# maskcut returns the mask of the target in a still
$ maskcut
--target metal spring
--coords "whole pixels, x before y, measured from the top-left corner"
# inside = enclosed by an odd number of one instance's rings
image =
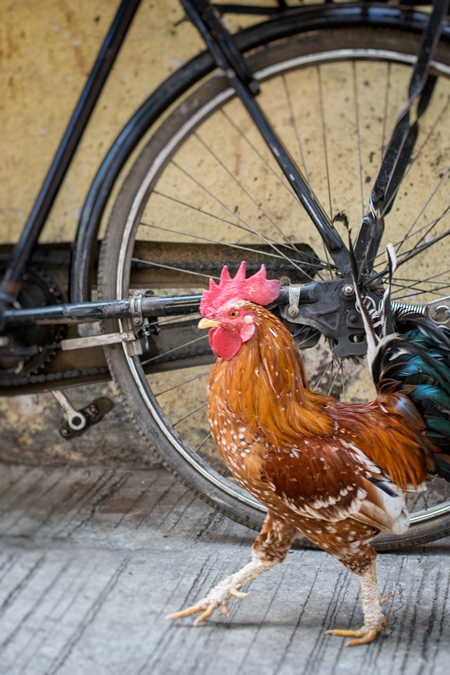
[[[414,312],[422,314],[425,314],[426,309],[426,305],[411,305],[406,303],[391,301],[391,307],[393,311],[403,311]]]

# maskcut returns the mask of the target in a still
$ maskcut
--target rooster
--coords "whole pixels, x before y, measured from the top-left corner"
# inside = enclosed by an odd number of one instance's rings
[[[386,624],[381,607],[386,598],[378,597],[375,561],[376,553],[369,543],[380,531],[402,535],[410,525],[406,501],[408,492],[423,490],[426,482],[439,474],[450,481],[450,332],[420,314],[404,312],[389,318],[389,290],[385,294],[384,334],[376,335],[372,320],[357,290],[367,335],[369,364],[377,393],[374,402],[348,404],[309,390],[301,356],[288,329],[265,307],[279,296],[279,281],[268,280],[264,266],[247,280],[244,262],[233,279],[225,266],[218,285],[212,280],[202,295],[200,328],[208,328],[211,348],[218,358],[209,378],[209,419],[213,438],[227,467],[241,485],[268,509],[263,528],[253,544],[251,561],[236,573],[227,577],[196,604],[170,616],[175,619],[199,613],[196,623],[201,623],[220,607],[228,615],[227,600],[247,596],[240,589],[284,559],[299,532],[360,577],[364,624],[360,630],[331,630],[329,634],[353,638],[347,646],[370,643]]]

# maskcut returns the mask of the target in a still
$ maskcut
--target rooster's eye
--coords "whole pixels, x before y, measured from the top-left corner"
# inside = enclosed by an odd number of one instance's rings
[[[233,319],[237,317],[238,317],[239,313],[237,310],[230,310],[229,315],[229,317]]]

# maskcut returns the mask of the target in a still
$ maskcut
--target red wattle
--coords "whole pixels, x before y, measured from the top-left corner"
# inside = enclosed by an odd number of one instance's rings
[[[237,353],[242,345],[242,341],[238,333],[234,331],[226,330],[222,327],[210,329],[209,338],[210,345],[215,355],[226,360],[231,360]]]

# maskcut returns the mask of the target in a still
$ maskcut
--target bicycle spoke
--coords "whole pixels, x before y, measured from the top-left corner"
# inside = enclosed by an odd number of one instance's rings
[[[209,375],[209,370],[207,373],[203,373],[178,383],[175,385],[158,392],[154,394],[156,398],[160,397],[170,392],[185,386],[193,382],[205,377]]]
[[[268,219],[271,224],[278,232],[284,241],[285,245],[294,250],[296,249],[263,207],[254,199],[250,193],[237,178],[225,165],[222,161],[196,132],[195,136],[202,144],[205,148],[215,159],[219,166],[221,166],[227,174],[245,195],[249,198],[256,208],[259,211]]]
[[[306,345],[307,345],[309,341],[309,337],[307,336],[302,340],[296,340],[297,345],[299,349],[301,349]],[[294,339],[298,338],[299,335],[301,331],[300,330],[296,332],[295,331],[291,333]]]
[[[216,239],[212,239],[207,237],[190,233],[172,228],[168,228],[158,225],[149,223],[141,222],[142,227],[151,228],[166,232],[172,234],[179,234],[191,238],[215,244],[249,252],[261,254],[260,250],[251,248],[251,247],[234,243],[224,242]],[[264,252],[264,255],[267,256],[279,259],[283,259],[283,256],[276,253],[268,252]],[[229,221],[223,221],[233,225],[235,225]],[[206,213],[203,210],[202,213]],[[190,205],[184,204],[188,206]]]
[[[364,218],[365,210],[364,203],[363,180],[363,173],[361,151],[361,142],[360,119],[357,88],[356,67],[356,62],[352,60],[353,97],[354,95],[355,113],[355,118],[357,137],[357,147],[358,153],[359,173],[360,193],[361,203],[361,218]]]
[[[183,343],[173,348],[160,353],[153,357],[147,358],[141,361],[142,365],[147,365],[152,362],[163,357],[175,352],[185,347],[207,339],[209,337],[206,335]]]
[[[410,236],[406,237],[402,240],[402,243],[418,235],[422,232],[424,232],[419,241],[415,244],[414,248],[417,248],[418,245],[426,239],[426,238],[440,221],[450,213],[450,209],[448,207],[440,216],[435,219],[430,223],[425,223],[424,225],[412,232]]]
[[[450,214],[450,207],[448,207],[445,212],[430,225],[428,227],[424,226],[425,227],[419,229],[415,234],[417,234],[424,229],[426,229],[426,231],[414,245],[412,249],[408,252],[411,253],[415,250],[418,249],[422,242],[426,242],[427,236],[431,235],[432,231],[441,220],[445,217]]]
[[[262,253],[260,249],[251,248],[250,246],[241,245],[222,241],[190,233],[172,228],[168,228],[158,225],[142,222],[139,224],[145,228],[154,229],[172,234],[178,234],[202,241],[252,253],[266,257],[274,258],[280,260],[284,260],[284,257],[276,253],[265,251]],[[311,260],[307,260],[308,267],[312,268],[316,268],[317,271],[323,270],[327,265],[323,260],[316,263]],[[304,275],[313,280],[313,277],[304,268],[298,267]],[[155,264],[151,261],[145,261],[149,264]],[[180,269],[177,271],[184,271]]]
[[[284,187],[291,198],[298,204],[298,199],[291,187],[290,184],[285,181],[283,176],[274,169],[271,163],[269,163],[251,141],[244,133],[240,127],[231,119],[226,110],[222,109],[221,113],[249,146],[255,153],[263,163],[266,168],[270,171],[280,184]]]
[[[445,172],[441,177],[438,183],[434,189],[431,193],[426,201],[423,205],[419,213],[413,222],[408,230],[404,239],[400,243],[396,249],[397,254],[406,239],[410,238],[412,231],[414,235],[413,230],[419,219],[423,214],[426,209],[444,181],[449,173],[450,167],[448,167]],[[448,213],[450,206],[446,211],[441,217],[442,217]],[[432,227],[439,222],[440,218],[436,220]]]
[[[331,187],[330,170],[328,158],[328,153],[327,138],[325,118],[325,111],[323,97],[323,87],[321,75],[321,67],[319,64],[316,68],[318,82],[320,117],[320,124],[325,155],[325,165],[328,194],[329,210],[330,219],[333,220],[333,212],[331,192]]]
[[[263,163],[264,167],[268,169],[272,175],[276,178],[278,184],[283,186],[293,201],[297,208],[299,205],[299,199],[289,182],[286,182],[284,175],[277,172],[272,164],[273,155],[270,155],[270,161],[267,160],[262,153],[251,140],[242,130],[238,124],[232,119],[226,109],[221,109],[221,113],[226,119],[232,127],[247,144]],[[254,180],[257,180],[256,175]],[[283,238],[286,235],[282,234]]]
[[[398,295],[400,291],[411,291],[415,294],[431,293],[438,294],[442,289],[447,288],[450,284],[443,284],[440,286],[433,285],[433,291],[428,288],[423,288],[416,284],[401,284],[395,281],[392,281],[393,293]]]
[[[149,261],[138,258],[133,257],[132,262],[151,267],[155,266],[160,268],[178,272],[186,272],[182,268],[178,268],[172,265],[170,265],[159,263],[153,261]],[[212,278],[218,280],[219,278],[218,276],[214,276],[210,274],[206,274],[194,271],[190,271],[187,273],[207,279]]]
[[[147,228],[153,228],[173,234],[178,234],[205,241],[255,253],[262,253],[257,249],[253,249],[248,246],[240,245],[219,240],[209,238],[173,228],[168,228],[152,223],[147,223],[141,220],[140,225]],[[238,224],[201,209],[181,200],[155,190],[154,194],[172,201],[212,218],[222,222],[242,229],[253,234],[253,231]],[[265,252],[264,255],[273,257],[284,260],[284,256],[274,253]],[[321,270],[327,263],[321,261],[315,266]],[[279,244],[278,240],[266,238],[267,243]],[[298,251],[293,244],[290,244],[295,251]],[[312,262],[307,265],[314,266]]]
[[[433,296],[437,298],[441,297],[445,291],[450,288],[450,284],[446,284],[432,289],[426,288],[428,289],[413,288],[406,286],[402,287],[402,291],[392,291],[392,298],[395,299],[399,297],[403,299],[410,297],[417,297],[425,294]],[[394,284],[392,285],[398,286]]]
[[[339,374],[339,370],[337,368],[336,371],[333,376],[328,390],[328,395],[331,395],[332,390]],[[334,367],[334,360],[332,363],[332,373],[333,375]]]
[[[346,400],[346,389],[344,372],[343,361],[340,362],[341,381],[341,385],[342,393],[341,398],[340,400],[345,402]]]
[[[387,131],[386,133],[388,114],[390,93],[391,89],[391,71],[392,65],[389,61],[387,64],[387,70],[386,85],[384,101],[384,110],[382,128],[382,133],[380,151],[380,163],[381,163],[383,156],[387,140]]]
[[[314,387],[314,391],[317,391],[323,379],[327,374],[330,369],[332,369],[333,365],[333,362],[330,360],[325,370],[324,369],[318,381]]]
[[[304,171],[305,176],[310,192],[312,192],[310,180],[304,154],[299,131],[296,118],[294,112],[291,97],[285,75],[283,75],[282,79],[291,119],[294,126],[295,133],[297,144],[298,149],[300,154],[302,164]]]
[[[231,225],[234,227],[239,227],[243,229],[248,232],[252,231],[251,230],[225,218],[224,218],[188,203],[188,202],[180,200],[173,196],[165,194],[157,190],[154,190],[153,194],[164,198],[193,210],[204,215],[208,216],[210,218],[215,219],[225,224]],[[186,235],[187,233],[183,231],[172,230],[174,233]],[[140,223],[149,227],[158,227],[154,224]],[[187,235],[193,237],[195,235],[189,234]],[[273,240],[274,243],[277,243],[277,240]]]
[[[238,214],[234,213],[237,218],[243,222],[246,227],[247,231],[249,231],[261,238],[261,240],[270,245],[273,249],[275,251],[289,262],[301,272],[301,268],[294,261],[278,249],[278,247],[271,242],[268,238],[264,236],[249,224],[244,221]],[[194,182],[201,188],[211,197],[227,210],[230,214],[234,212],[229,207],[191,175],[189,174],[172,159],[172,163],[190,179]]]
[[[203,409],[208,405],[208,402],[206,401],[196,408],[192,410],[178,419],[174,422],[171,424],[175,427],[180,423],[198,412]]]
[[[384,211],[385,212],[390,208],[402,185],[405,184],[408,175],[422,155],[422,152],[430,141],[432,136],[445,114],[449,110],[450,102],[450,95],[446,102],[435,120],[421,145],[418,148],[416,154],[412,157],[402,182],[398,185],[385,206]]]
[[[212,438],[212,434],[213,433],[209,432],[202,442],[195,448],[195,452],[197,452],[198,453],[208,440]]]
[[[444,212],[430,223],[427,223],[413,232],[407,237],[406,236],[399,242],[393,243],[395,248],[400,247],[401,244],[417,235],[426,230],[425,234],[421,238],[421,242],[425,239],[428,234],[430,234],[432,229],[444,218],[448,215],[450,215],[450,207],[447,207]],[[385,256],[385,251],[381,251],[377,256],[377,259],[384,259],[380,262],[384,262]],[[448,229],[440,238],[432,241],[431,244],[436,243],[444,237],[448,235]],[[418,247],[418,243],[409,251],[406,253],[411,253]],[[381,263],[379,262],[376,266],[377,266]]]
[[[423,278],[419,281],[414,278],[400,277],[396,276],[395,278],[396,282],[404,282],[404,284],[411,288],[412,287],[419,283],[424,283],[433,281],[438,278],[444,275],[450,275],[450,268],[447,269],[438,273],[425,278]]]
[[[178,315],[174,317],[166,318],[162,318],[158,317],[158,326],[163,327],[172,324],[178,324],[189,323],[196,319],[200,320],[201,316],[199,312],[194,312],[196,313],[191,313],[187,315]]]
[[[445,238],[450,235],[450,229],[448,229],[440,235],[435,237],[432,241],[426,242],[420,246],[415,246],[411,249],[401,258],[397,260],[397,266],[403,265],[406,262],[413,258],[420,253],[422,253],[441,241]]]

